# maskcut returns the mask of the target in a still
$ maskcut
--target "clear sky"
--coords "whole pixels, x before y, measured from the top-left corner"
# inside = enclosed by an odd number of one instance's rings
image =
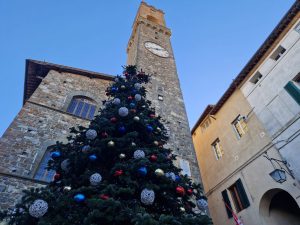
[[[0,0],[0,94],[1,98],[0,111],[0,137],[22,107],[25,64],[25,59],[29,58],[44,61],[110,74],[120,74],[122,70],[121,66],[126,64],[126,47],[131,31],[131,27],[141,0],[25,0]],[[220,0],[216,1],[202,0],[147,0],[146,2],[164,11],[167,25],[172,31],[172,43],[179,76],[191,128],[207,105],[216,103],[232,81],[278,23],[291,6],[295,0]]]

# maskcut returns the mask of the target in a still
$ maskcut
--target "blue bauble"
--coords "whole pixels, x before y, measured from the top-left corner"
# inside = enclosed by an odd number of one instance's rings
[[[74,196],[74,200],[78,203],[80,203],[84,201],[85,200],[85,196],[82,194],[77,194]]]
[[[124,133],[126,132],[126,128],[123,126],[122,126],[118,128],[118,131],[123,134]]]
[[[94,154],[93,154],[89,156],[89,158],[92,162],[93,161],[97,160],[97,156]]]
[[[140,167],[138,170],[138,174],[142,176],[146,176],[147,174],[147,168],[143,166],[144,167]]]
[[[146,129],[148,132],[152,132],[153,131],[153,127],[149,125],[147,125]]]
[[[135,106],[135,103],[130,103],[130,108],[135,108],[136,104]]]
[[[59,151],[55,151],[51,153],[51,156],[53,159],[58,158],[62,155],[61,154]]]
[[[118,88],[117,87],[113,87],[112,86],[111,91],[114,92],[118,91]]]
[[[178,182],[181,180],[180,176],[178,175],[175,176],[175,181]]]
[[[133,89],[131,93],[134,95],[137,93],[138,93],[138,91],[134,89]]]

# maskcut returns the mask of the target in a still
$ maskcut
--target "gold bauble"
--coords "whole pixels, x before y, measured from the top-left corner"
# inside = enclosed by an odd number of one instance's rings
[[[161,169],[156,169],[155,172],[156,175],[160,177],[163,176],[164,176],[164,171]]]
[[[109,141],[107,145],[109,146],[107,147],[114,147],[115,143],[113,141]]]
[[[159,145],[159,142],[158,141],[154,141],[153,144],[157,146]]]

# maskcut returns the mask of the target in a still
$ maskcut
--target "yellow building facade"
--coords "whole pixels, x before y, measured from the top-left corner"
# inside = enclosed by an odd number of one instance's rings
[[[261,121],[257,116],[254,109],[249,103],[242,90],[242,86],[250,77],[255,69],[266,60],[267,56],[290,28],[291,24],[299,14],[299,4],[295,3],[272,33],[233,82],[216,104],[207,106],[192,130],[192,136],[201,173],[205,193],[208,199],[209,208],[214,224],[219,225],[235,224],[233,214],[239,218],[244,225],[295,225],[300,224],[300,185],[277,148],[276,145]],[[281,171],[286,176],[279,177]]]

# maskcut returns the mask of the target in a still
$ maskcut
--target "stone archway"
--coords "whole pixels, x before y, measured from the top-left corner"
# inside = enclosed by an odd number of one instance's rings
[[[259,210],[261,219],[264,225],[300,225],[300,209],[297,203],[293,197],[287,192],[281,189],[273,189],[266,192],[263,196],[260,203]]]

